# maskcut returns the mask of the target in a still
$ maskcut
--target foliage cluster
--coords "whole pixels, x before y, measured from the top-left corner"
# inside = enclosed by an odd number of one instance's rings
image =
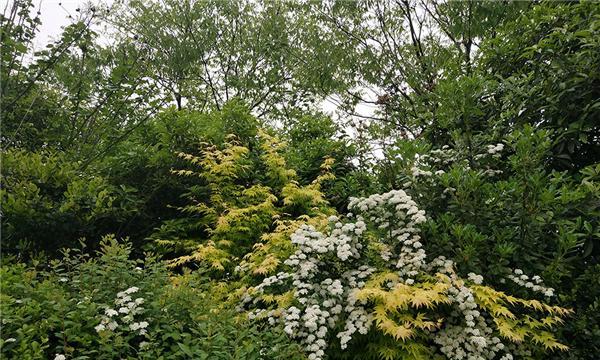
[[[164,265],[153,256],[140,260],[130,260],[131,244],[119,242],[112,237],[105,237],[101,243],[101,249],[95,257],[78,250],[68,250],[62,259],[52,261],[47,265],[35,262],[29,267],[22,264],[6,264],[2,266],[2,329],[3,337],[0,341],[0,352],[3,358],[34,359],[51,359],[61,355],[71,359],[190,359],[236,359],[240,358],[303,359],[298,346],[290,342],[280,329],[265,329],[242,318],[233,310],[218,310],[218,289],[205,289],[203,277],[192,274],[174,277],[169,275]]]
[[[38,251],[51,251],[64,246],[76,246],[78,240],[88,238],[91,246],[98,242],[94,238],[98,233],[111,232],[136,212],[139,205],[133,188],[124,185],[118,186],[113,185],[105,178],[80,171],[78,163],[66,159],[59,154],[29,152],[25,150],[10,150],[3,153],[2,189],[0,189],[3,216],[2,243],[3,251],[26,258],[33,248]],[[11,219],[5,222],[5,218]]]
[[[309,185],[301,185],[297,180],[296,172],[286,166],[286,162],[281,153],[284,145],[280,141],[260,129],[256,142],[257,148],[253,154],[232,135],[223,145],[222,150],[213,145],[206,148],[200,158],[183,152],[179,156],[200,169],[199,173],[193,170],[173,170],[177,175],[188,177],[200,177],[206,186],[192,188],[188,196],[192,204],[181,208],[187,217],[165,224],[156,236],[160,245],[178,245],[184,248],[192,246],[192,253],[172,260],[171,265],[175,267],[193,261],[208,262],[213,269],[223,271],[238,268],[256,275],[263,275],[273,272],[279,264],[293,250],[288,237],[301,225],[307,223],[321,224],[327,216],[335,211],[329,207],[321,188],[323,183],[334,179],[331,169],[334,160],[330,158],[324,160],[320,173]],[[169,240],[160,237],[171,234],[188,236],[179,241]]]

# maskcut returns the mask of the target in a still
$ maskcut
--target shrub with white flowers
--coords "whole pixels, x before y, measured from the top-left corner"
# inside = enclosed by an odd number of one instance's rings
[[[104,313],[99,324],[94,329],[99,333],[107,333],[115,331],[119,329],[123,331],[132,333],[135,335],[146,335],[149,323],[146,321],[135,321],[136,315],[141,314],[144,310],[142,305],[145,301],[143,297],[132,298],[140,289],[134,286],[118,293],[114,303],[115,309],[109,307],[105,308]]]
[[[322,359],[332,341],[339,340],[340,348],[345,349],[358,337],[370,333],[387,340],[386,346],[378,349],[382,356],[426,356],[440,353],[450,359],[509,359],[531,349],[565,349],[564,345],[558,343],[548,330],[570,311],[537,301],[517,298],[483,285],[483,277],[471,272],[464,280],[455,273],[453,261],[440,257],[427,262],[419,225],[427,221],[426,215],[404,191],[397,190],[351,200],[349,206],[350,213],[343,219],[333,216],[329,218],[329,227],[325,232],[305,224],[290,237],[297,250],[284,263],[287,269],[265,279],[262,283],[248,291],[242,302],[243,307],[254,309],[249,312],[249,318],[265,319],[271,324],[282,323],[287,334],[301,342],[311,360]],[[494,154],[501,150],[494,146]],[[389,339],[395,346],[390,348]]]
[[[477,169],[481,169],[486,176],[492,177],[503,173],[502,170],[497,169],[497,161],[501,156],[504,149],[505,145],[501,143],[487,145],[484,149],[485,151],[473,155],[471,161],[457,150],[446,145],[439,149],[430,150],[427,154],[416,155],[410,172],[413,180],[403,184],[408,187],[415,181],[432,181],[433,175],[440,176],[444,174],[453,165],[460,165],[466,169],[471,169],[471,165],[477,165]],[[451,188],[448,188],[444,193],[455,190]]]
[[[514,269],[512,273],[507,276],[508,279],[517,284],[528,289],[531,289],[532,291],[540,293],[547,297],[551,297],[554,296],[554,289],[550,287],[546,287],[543,285],[543,281],[540,276],[536,275],[530,277],[523,273],[522,269]]]
[[[66,257],[59,261],[53,261],[50,271],[22,264],[1,265],[2,292],[0,299],[1,322],[0,359],[48,359],[63,360],[86,359],[215,359],[234,354],[236,359],[275,359],[300,360],[305,358],[298,344],[283,335],[283,328],[266,329],[262,326],[241,320],[239,315],[225,299],[232,287],[211,281],[198,272],[179,275],[170,274],[163,263],[149,257],[144,261],[130,259],[130,244],[118,242],[114,237],[107,237],[98,256]]]

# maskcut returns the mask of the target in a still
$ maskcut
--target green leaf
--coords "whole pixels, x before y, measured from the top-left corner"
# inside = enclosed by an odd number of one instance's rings
[[[188,346],[182,343],[178,342],[178,345],[181,350],[187,355],[191,357],[194,355],[191,350]]]

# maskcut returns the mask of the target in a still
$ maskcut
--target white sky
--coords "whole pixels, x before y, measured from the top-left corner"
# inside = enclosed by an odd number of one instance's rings
[[[42,24],[38,38],[41,46],[50,41],[55,40],[61,35],[61,28],[70,24],[74,20],[67,18],[70,14],[74,19],[77,15],[76,9],[84,5],[86,1],[78,0],[38,0],[41,4],[41,10],[40,8]]]

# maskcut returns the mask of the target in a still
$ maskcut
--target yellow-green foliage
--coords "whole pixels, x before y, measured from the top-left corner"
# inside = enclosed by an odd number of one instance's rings
[[[184,213],[201,215],[209,225],[206,231],[210,237],[201,243],[179,242],[191,245],[190,254],[173,259],[169,264],[174,268],[190,262],[204,263],[214,270],[223,271],[229,266],[239,265],[251,275],[266,275],[275,271],[281,262],[293,252],[290,236],[300,225],[308,223],[319,228],[327,224],[326,217],[334,212],[329,206],[321,190],[323,182],[333,179],[331,172],[333,159],[325,159],[321,167],[323,173],[307,186],[299,184],[294,170],[288,168],[281,152],[286,145],[264,131],[259,131],[259,156],[252,156],[250,150],[239,143],[232,134],[222,148],[206,145],[200,157],[181,153],[179,157],[198,167],[199,171],[185,170],[173,171],[176,175],[199,178],[206,182],[210,194],[208,198],[181,208]],[[259,169],[263,178],[252,184],[247,184],[243,179],[246,173]],[[173,244],[173,241],[160,240],[161,244]]]
[[[398,282],[398,275],[392,272],[384,272],[374,276],[364,287],[356,292],[356,299],[363,301],[368,301],[373,304],[375,325],[381,332],[397,341],[394,346],[387,345],[377,349],[382,358],[396,358],[397,353],[407,354],[407,346],[411,345],[409,358],[426,359],[428,352],[425,332],[444,327],[443,306],[451,303],[448,291],[452,286],[460,287],[465,286],[472,292],[479,309],[485,311],[493,319],[497,333],[505,339],[515,343],[527,342],[536,344],[551,350],[566,350],[567,346],[559,343],[550,331],[556,325],[562,323],[565,316],[569,315],[572,311],[558,306],[552,306],[537,300],[528,300],[515,297],[493,289],[489,286],[470,284],[458,278],[453,273],[452,277],[439,273],[432,277],[427,277],[411,285]]]
[[[292,169],[288,169],[286,165],[286,161],[280,153],[285,148],[285,144],[263,130],[259,131],[259,136],[262,141],[260,147],[263,153],[260,157],[266,167],[266,174],[272,184],[282,186],[292,180],[296,177],[296,172]]]
[[[511,296],[486,286],[478,285],[472,285],[470,288],[475,296],[476,302],[490,314],[501,336],[513,342],[531,341],[547,349],[568,350],[567,346],[559,343],[549,330],[555,325],[564,323],[562,318],[572,313],[572,311],[561,307],[548,305],[535,299],[531,300],[522,299]],[[541,315],[539,319],[529,314],[519,314],[515,313],[519,305],[523,308],[535,311]]]
[[[328,224],[326,214],[321,214],[311,217],[305,215],[300,216],[296,219],[282,219],[279,215],[274,222],[275,229],[273,231],[263,234],[260,241],[255,244],[252,251],[245,255],[240,265],[250,271],[251,274],[258,275],[266,275],[274,273],[280,263],[288,257],[294,250],[290,240],[291,235],[303,224],[308,224],[320,228],[324,227]]]
[[[197,157],[193,155],[179,152],[178,156],[192,165],[198,166],[202,171],[197,172],[190,170],[172,170],[175,175],[198,177],[206,181],[210,192],[210,197],[208,202],[199,202],[182,208],[183,212],[196,213],[200,213],[207,216],[217,216],[228,207],[227,201],[239,198],[240,194],[244,189],[236,185],[236,181],[244,171],[248,171],[249,165],[245,159],[247,158],[249,151],[246,147],[240,145],[233,135],[229,135],[222,151],[216,146],[206,144],[201,157]]]
[[[230,242],[220,242],[220,249],[214,241],[209,240],[204,244],[197,246],[195,250],[189,255],[182,256],[172,260],[169,266],[175,267],[194,261],[203,262],[209,264],[212,269],[219,270],[224,270],[226,265],[230,262],[229,253],[221,248],[225,248],[229,246]]]
[[[335,177],[331,172],[331,167],[333,163],[333,158],[327,158],[321,166],[322,174],[317,177],[309,186],[301,186],[295,181],[291,181],[284,186],[282,190],[283,201],[285,205],[290,206],[303,205],[305,211],[310,212],[316,209],[327,204],[324,195],[321,191],[321,186],[323,182],[334,179]]]
[[[440,305],[450,303],[446,291],[450,286],[449,281],[443,277],[433,278],[411,285],[398,283],[398,275],[392,272],[384,272],[373,276],[366,284],[364,288],[357,290],[356,299],[363,301],[370,301],[374,304],[373,311],[375,325],[383,334],[388,335],[395,341],[390,342],[384,340],[373,349],[384,359],[408,358],[413,359],[430,359],[430,351],[427,345],[424,331],[433,330],[441,326],[443,320],[440,312],[436,310]],[[393,287],[388,287],[387,283],[394,283]]]

